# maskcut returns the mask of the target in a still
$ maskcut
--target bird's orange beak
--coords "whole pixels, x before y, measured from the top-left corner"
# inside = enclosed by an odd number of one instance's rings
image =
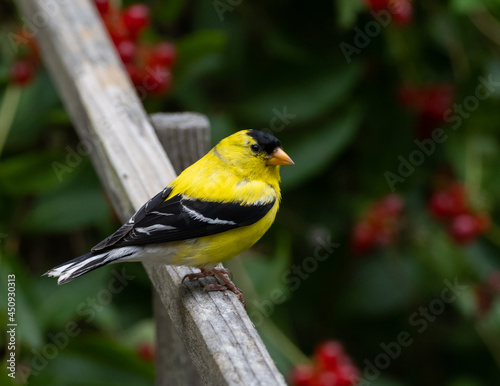
[[[290,157],[284,152],[282,148],[278,147],[269,155],[267,162],[268,165],[293,165],[294,163]]]

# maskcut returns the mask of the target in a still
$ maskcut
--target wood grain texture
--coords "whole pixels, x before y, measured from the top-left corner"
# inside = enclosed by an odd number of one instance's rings
[[[197,369],[194,365],[184,343],[181,339],[166,309],[161,300],[160,296],[156,290],[153,290],[155,320],[156,326],[156,336],[155,361],[157,365],[155,371],[155,381],[156,385],[180,386],[199,386],[204,384],[199,374]]]
[[[147,200],[159,191],[175,177],[174,169],[168,159],[109,39],[95,8],[90,0],[16,0],[39,43],[43,60],[50,73],[80,137],[92,143],[91,159],[117,211],[124,221]],[[161,300],[204,383],[210,385],[285,385],[282,375],[278,372],[263,343],[235,294],[225,292],[204,293],[201,289],[208,279],[182,285],[181,280],[185,274],[193,272],[191,268],[146,264],[145,267]]]
[[[184,112],[182,113],[157,113],[150,115],[151,122],[161,143],[167,152],[176,172],[179,173],[203,156],[208,152],[210,140],[209,132],[209,122],[206,116],[196,113]]]
[[[179,173],[205,155],[208,150],[210,125],[208,120],[204,115],[193,113],[158,113],[150,115],[150,120],[163,147],[172,160],[176,172]],[[162,365],[156,367],[156,385],[182,386],[186,385],[195,386],[203,385],[203,382],[197,369],[194,365],[184,343],[180,338],[175,325],[162,302],[161,297],[154,289],[154,306],[157,348],[156,352],[157,358],[156,362]]]

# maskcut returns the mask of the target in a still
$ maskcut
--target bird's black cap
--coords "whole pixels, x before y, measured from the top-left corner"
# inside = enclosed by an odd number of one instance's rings
[[[281,147],[281,142],[277,138],[270,134],[266,132],[257,130],[249,129],[248,135],[255,139],[255,140],[261,147],[266,153],[271,154],[276,148]]]

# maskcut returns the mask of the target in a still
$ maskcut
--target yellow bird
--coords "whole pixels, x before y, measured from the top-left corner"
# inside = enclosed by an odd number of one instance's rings
[[[182,172],[176,179],[139,209],[131,218],[114,233],[98,244],[88,253],[49,270],[46,275],[58,278],[58,284],[63,284],[101,266],[113,263],[136,261],[147,261],[175,265],[182,265],[200,268],[201,272],[187,275],[182,279],[194,279],[207,276],[215,276],[225,284],[213,284],[205,286],[204,290],[231,290],[245,303],[242,293],[227,276],[231,272],[216,265],[221,262],[231,259],[244,250],[248,249],[262,237],[274,221],[281,197],[279,166],[293,164],[290,157],[283,151],[280,141],[270,134],[255,130],[243,130],[223,139],[202,158]]]

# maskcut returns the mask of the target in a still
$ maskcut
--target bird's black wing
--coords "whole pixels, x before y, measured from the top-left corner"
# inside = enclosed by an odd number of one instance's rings
[[[125,224],[113,234],[94,247],[91,251],[98,251],[122,246],[152,244],[183,240],[216,234],[232,229],[253,224],[263,218],[274,205],[275,199],[266,203],[259,203],[252,205],[244,205],[240,203],[228,202],[214,202],[199,200],[177,195],[165,200],[172,190],[167,188],[149,201]]]

